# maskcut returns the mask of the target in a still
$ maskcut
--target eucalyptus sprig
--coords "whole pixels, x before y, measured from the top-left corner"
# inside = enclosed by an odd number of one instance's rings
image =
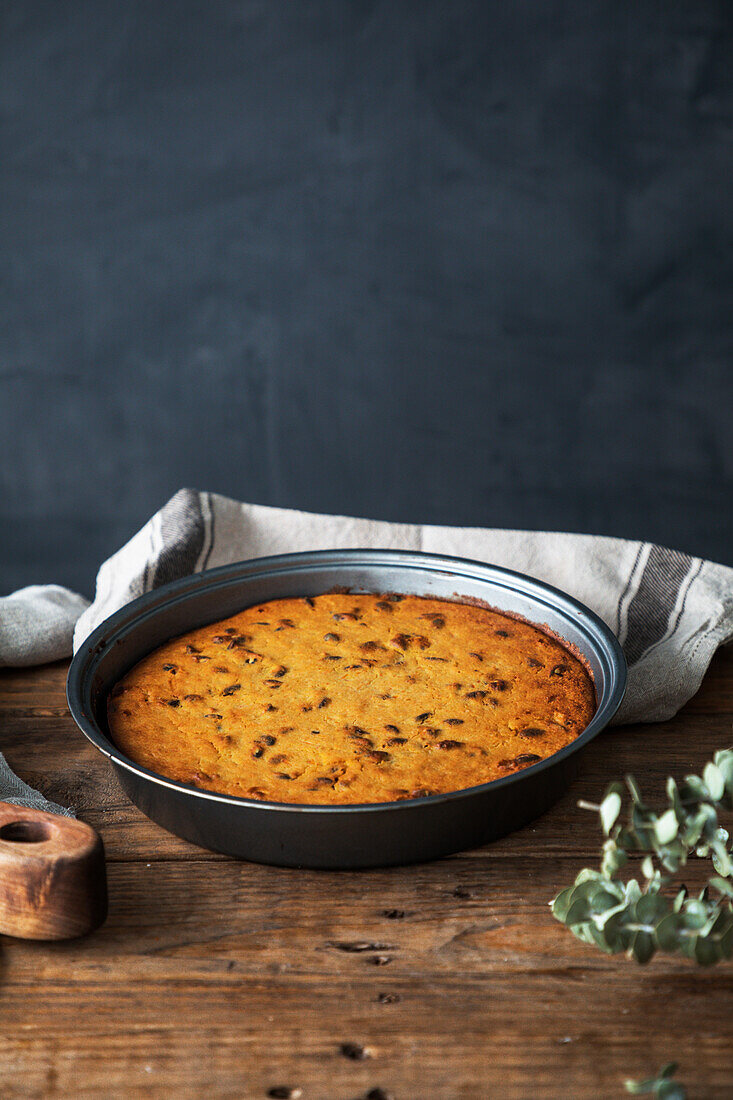
[[[586,868],[579,873],[573,885],[563,891],[550,903],[553,915],[583,941],[612,954],[624,951],[641,963],[647,963],[657,951],[685,956],[709,966],[733,954],[733,871],[728,832],[718,823],[718,809],[733,810],[733,750],[722,750],[705,766],[702,776],[689,775],[679,784],[669,777],[666,784],[667,805],[658,813],[646,804],[633,777],[609,785],[599,806],[581,802],[579,806],[597,811],[605,837],[600,870]],[[673,876],[693,854],[711,860],[714,873],[697,897],[690,897],[684,885],[673,894],[669,888]],[[621,874],[632,853],[641,855],[642,886],[636,878],[624,879]],[[619,819],[626,797],[628,801],[628,823],[620,824]]]
[[[638,1081],[627,1079],[625,1083],[626,1091],[634,1095],[651,1094],[661,1100],[686,1100],[687,1094],[686,1090],[682,1084],[671,1080],[678,1067],[678,1063],[672,1062],[661,1067],[656,1077]]]

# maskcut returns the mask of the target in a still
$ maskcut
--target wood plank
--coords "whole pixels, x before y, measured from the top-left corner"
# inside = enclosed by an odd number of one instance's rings
[[[26,1091],[16,1095],[34,1095],[27,1085],[52,1071],[57,1090],[68,1095],[129,1095],[134,1088],[156,1085],[160,1094],[265,1096],[269,1088],[285,1082],[301,1087],[306,1097],[361,1097],[378,1085],[397,1097],[481,1097],[486,1096],[599,1097],[620,1095],[625,1074],[642,1074],[672,1056],[680,1058],[695,1083],[694,1097],[730,1096],[730,989],[723,998],[701,975],[684,982],[634,977],[618,981],[601,999],[588,978],[536,977],[529,988],[512,979],[440,984],[314,983],[298,986],[275,977],[255,985],[251,980],[195,982],[182,969],[178,985],[143,982],[80,990],[76,983],[44,983],[42,999],[36,987],[14,989],[2,1014],[0,1058],[3,1095],[21,1080]],[[353,1059],[343,1053],[345,1043],[367,1050],[368,1057]],[[386,1005],[378,997],[387,990],[403,998]],[[677,999],[679,1011],[669,1013],[670,994]]]
[[[508,881],[506,863],[492,867],[486,860],[464,858],[413,868],[347,873],[308,872],[229,861],[191,868],[182,861],[114,864],[109,867],[110,916],[102,929],[85,939],[47,946],[43,954],[43,979],[60,981],[71,968],[77,980],[106,982],[112,961],[118,979],[178,980],[182,959],[189,974],[219,974],[223,960],[250,977],[287,972],[291,977],[340,977],[355,982],[380,969],[380,978],[442,978],[457,974],[477,980],[499,974],[528,974],[572,970],[602,974],[639,970],[634,963],[609,957],[576,940],[551,915],[547,901],[574,878],[574,857],[536,862]],[[34,944],[7,939],[3,954],[10,965],[3,981],[6,989],[35,980],[39,956]],[[660,957],[654,964],[655,973],[688,973],[695,964]],[[700,872],[684,876],[692,887]]]
[[[596,798],[608,780],[632,769],[647,790],[661,789],[665,775],[700,769],[715,749],[733,742],[733,649],[719,653],[701,690],[681,715],[667,724],[611,730],[588,748],[573,788],[549,813],[517,834],[479,850],[417,867],[346,873],[306,872],[237,862],[196,849],[147,821],[122,795],[104,758],[85,741],[64,709],[64,662],[38,670],[3,670],[0,674],[0,748],[23,777],[60,802],[74,801],[83,817],[102,831],[108,853],[110,916],[104,928],[84,940],[38,945],[4,938],[0,954],[0,1094],[4,1097],[265,1097],[276,1085],[302,1089],[302,1100],[355,1100],[380,1087],[397,1100],[424,1098],[621,1097],[624,1076],[641,1076],[676,1057],[696,1099],[730,1097],[733,1074],[733,965],[704,970],[688,962],[657,957],[646,969],[581,945],[552,918],[546,903],[586,862],[597,860],[599,837],[595,816],[576,808],[577,797]],[[692,885],[703,872],[697,865],[684,877]]]

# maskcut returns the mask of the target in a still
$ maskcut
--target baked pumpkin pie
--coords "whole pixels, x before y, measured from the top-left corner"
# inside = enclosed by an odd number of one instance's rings
[[[556,637],[537,626],[480,605],[408,595],[330,593],[318,596],[267,601],[167,642],[133,667],[109,694],[108,717],[112,739],[129,758],[162,776],[221,793],[281,803],[348,804],[385,802],[468,788],[505,776],[552,755],[578,737],[592,717],[596,706],[593,682],[584,664]]]

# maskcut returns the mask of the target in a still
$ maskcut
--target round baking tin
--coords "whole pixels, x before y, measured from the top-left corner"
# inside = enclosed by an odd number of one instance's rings
[[[579,752],[608,724],[622,701],[626,683],[626,664],[619,643],[604,622],[578,601],[542,582],[502,568],[468,560],[419,552],[383,550],[330,550],[282,555],[239,562],[176,580],[138,598],[107,618],[84,642],[72,660],[67,679],[67,700],[72,715],[85,736],[109,758],[124,792],[141,811],[164,828],[200,846],[240,858],[277,865],[332,869],[396,865],[433,859],[497,839],[536,818],[557,800],[575,776]],[[597,712],[581,735],[554,755],[511,775],[469,789],[395,802],[338,806],[271,803],[212,792],[164,778],[127,758],[110,740],[106,714],[108,693],[116,682],[140,659],[170,639],[270,599],[321,594],[336,588],[362,592],[396,592],[439,598],[476,600],[548,628],[581,654],[593,676],[597,697]]]

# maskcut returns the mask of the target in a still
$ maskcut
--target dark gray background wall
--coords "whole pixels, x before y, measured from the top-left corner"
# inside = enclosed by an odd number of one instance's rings
[[[727,0],[604,2],[300,2],[4,0],[0,44],[0,378],[0,582],[3,589],[53,579],[90,593],[96,566],[182,485],[192,485],[263,503],[415,521],[579,530],[649,538],[728,562],[733,559],[731,354],[733,342],[733,9]]]

